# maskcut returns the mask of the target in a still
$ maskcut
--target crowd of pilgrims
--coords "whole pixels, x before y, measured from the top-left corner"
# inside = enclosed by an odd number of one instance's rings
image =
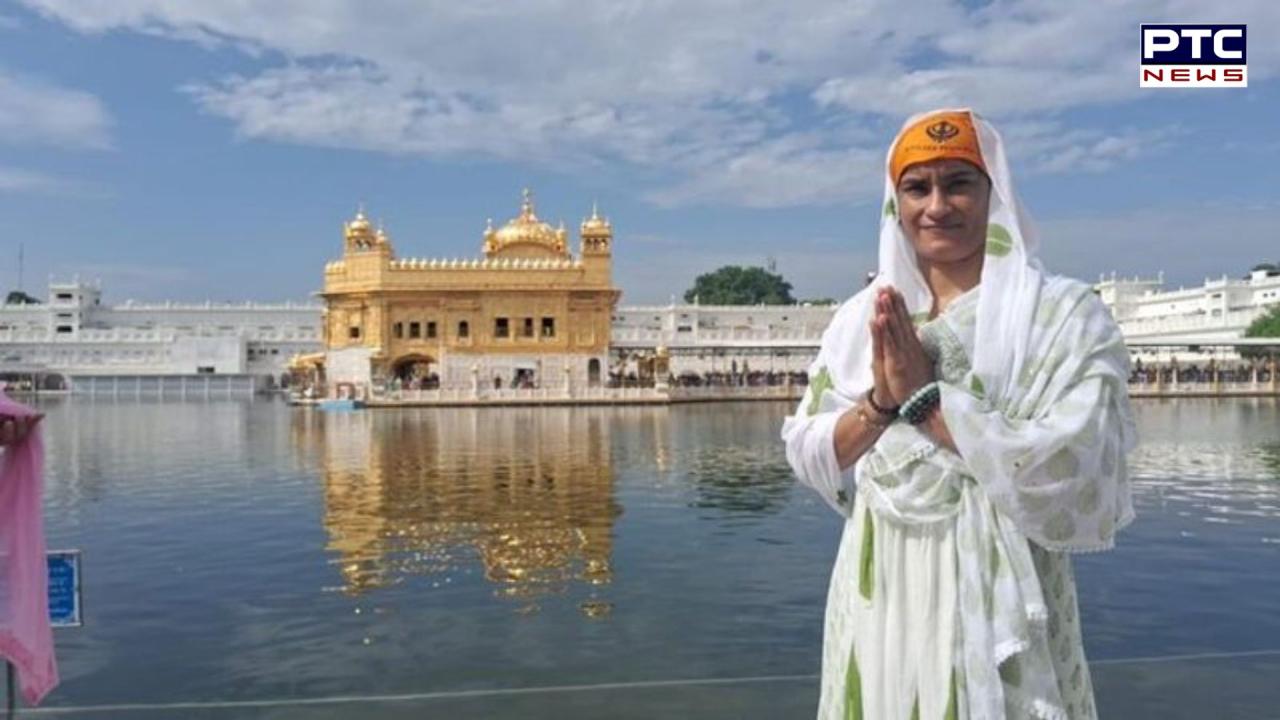
[[[1159,380],[1165,383],[1175,382],[1182,383],[1213,383],[1215,372],[1217,381],[1223,383],[1248,383],[1253,382],[1266,383],[1270,382],[1272,372],[1270,363],[1264,362],[1253,364],[1242,362],[1219,365],[1215,363],[1178,365],[1164,364],[1157,366],[1143,364],[1140,360],[1135,362],[1130,377],[1130,383],[1153,384]]]

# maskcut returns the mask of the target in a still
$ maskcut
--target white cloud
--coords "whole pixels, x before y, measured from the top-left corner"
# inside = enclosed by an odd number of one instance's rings
[[[879,193],[883,186],[879,171],[883,163],[882,154],[877,150],[856,147],[834,148],[809,147],[811,139],[793,134],[765,141],[718,162],[691,169],[690,177],[673,185],[648,193],[647,198],[657,204],[667,206],[693,204],[731,204],[760,208],[790,207],[795,205],[847,203]]]
[[[973,105],[992,117],[1027,124],[1052,124],[1060,112],[1138,99],[1136,29],[1141,21],[1203,19],[1210,11],[1190,0],[1082,4],[1039,0],[1000,0],[974,11],[949,0],[923,0],[906,12],[893,0],[798,0],[783,4],[735,0],[575,3],[550,0],[451,3],[390,0],[375,3],[350,0],[209,0],[195,4],[150,0],[24,0],[27,6],[83,32],[130,30],[206,45],[223,44],[258,54],[262,66],[249,75],[193,79],[184,88],[204,111],[231,120],[241,138],[430,156],[480,156],[552,164],[577,172],[620,160],[666,180],[645,196],[661,204],[720,203],[767,207],[837,203],[879,195],[879,164],[884,142],[905,114],[936,105]],[[1069,142],[1042,137],[1026,156],[1042,172],[1087,172],[1134,160],[1142,146],[1133,134],[1105,127],[1077,128]],[[1230,9],[1212,8],[1216,21],[1247,22],[1255,39],[1280,25],[1280,6],[1268,0],[1237,0]],[[1280,51],[1258,40],[1250,44],[1250,74],[1256,83],[1274,74]],[[875,132],[851,133],[856,124]]]
[[[913,70],[898,66],[878,73],[826,80],[814,93],[814,100],[824,106],[836,106],[859,112],[872,112],[901,117],[940,106],[971,106],[990,116],[1016,116],[1055,111],[1137,97],[1136,60],[1118,57],[1113,62],[1080,69],[1016,66],[959,66]]]
[[[86,92],[60,87],[36,79],[14,75],[0,68],[0,142],[17,145],[33,144],[73,148],[104,149],[110,147],[110,118],[102,103],[94,96]]]
[[[40,193],[55,192],[66,185],[56,178],[45,174],[11,167],[0,166],[0,193]]]
[[[1001,130],[1007,144],[1016,150],[1030,172],[1040,174],[1075,172],[1100,172],[1110,169],[1118,164],[1136,159],[1144,154],[1150,155],[1167,147],[1172,139],[1187,132],[1177,125],[1136,128],[1116,128],[1106,131],[1088,128],[1068,127],[1059,120],[1042,121],[1016,121],[1008,123]]]

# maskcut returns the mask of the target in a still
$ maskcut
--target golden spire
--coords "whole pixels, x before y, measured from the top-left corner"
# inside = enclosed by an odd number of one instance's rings
[[[591,216],[583,221],[581,225],[581,230],[585,233],[594,234],[611,233],[611,227],[607,218],[603,218],[599,215],[597,202],[593,201],[592,212]]]
[[[536,221],[537,218],[534,212],[534,207],[530,188],[524,188],[522,194],[523,197],[521,211],[521,220]]]
[[[566,256],[565,240],[567,233],[562,224],[558,230],[538,218],[536,214],[531,189],[525,188],[522,192],[522,201],[519,215],[508,222],[500,228],[494,229],[491,222],[486,226],[484,250],[487,258],[503,252],[511,257],[538,257],[557,256],[562,257]]]

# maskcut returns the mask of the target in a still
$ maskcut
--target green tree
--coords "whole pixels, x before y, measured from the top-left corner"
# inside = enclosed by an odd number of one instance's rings
[[[711,273],[699,275],[694,284],[684,295],[685,301],[711,305],[794,304],[794,299],[791,294],[792,285],[781,276],[760,267],[724,266]]]
[[[1245,331],[1244,336],[1248,338],[1280,338],[1280,304],[1276,304],[1252,322]],[[1254,359],[1264,358],[1273,353],[1273,350],[1258,348],[1241,348],[1241,355],[1247,358]]]
[[[5,304],[39,304],[40,300],[21,291],[15,290],[9,292],[5,300]]]

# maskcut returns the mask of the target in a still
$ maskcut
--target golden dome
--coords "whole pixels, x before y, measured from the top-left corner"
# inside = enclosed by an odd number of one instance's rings
[[[598,213],[598,208],[594,202],[591,217],[584,220],[581,225],[581,232],[584,234],[611,234],[612,230],[611,225],[607,218],[602,218]]]
[[[562,225],[558,229],[540,220],[535,213],[531,193],[526,188],[523,195],[523,200],[520,214],[502,227],[495,230],[490,223],[485,232],[485,252],[489,255],[519,246],[525,249],[543,249],[557,255],[567,255],[567,232]]]
[[[363,211],[363,207],[360,207],[352,220],[346,224],[346,229],[350,232],[354,233],[358,232],[362,233],[371,230],[371,225]]]

